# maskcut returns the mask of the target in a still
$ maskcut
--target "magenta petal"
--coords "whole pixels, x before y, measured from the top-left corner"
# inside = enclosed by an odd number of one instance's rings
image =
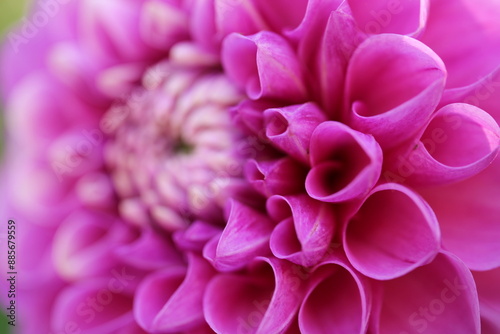
[[[398,157],[397,169],[396,174],[409,182],[420,185],[431,184],[441,184],[461,180],[477,174],[489,166],[497,155],[500,143],[500,130],[494,119],[484,111],[473,106],[465,104],[452,104],[444,107],[434,114],[418,143],[410,148],[410,152]]]
[[[426,202],[415,193],[409,189],[397,184],[383,184],[373,189],[359,209],[346,225],[343,237],[347,256],[354,267],[366,276],[377,279],[385,280],[401,276],[422,265],[429,263],[436,255],[440,248],[440,232],[438,222],[432,210]]]
[[[360,29],[365,32],[370,34],[389,33],[393,33],[411,35],[417,35],[424,29],[428,14],[429,0],[408,1],[380,0],[370,1],[369,3],[359,0],[348,0],[349,5]]]
[[[253,263],[248,273],[243,275],[239,274],[223,274],[216,276],[208,286],[204,300],[204,308],[206,320],[214,331],[218,333],[252,333],[256,334],[279,333],[285,332],[294,319],[303,297],[304,281],[299,278],[296,273],[296,267],[288,262],[275,259],[257,258]]]
[[[310,154],[312,168],[306,179],[306,190],[310,196],[318,200],[328,202],[339,202],[359,198],[367,194],[377,181],[380,175],[382,160],[382,151],[373,137],[351,129],[347,126],[341,123],[330,121],[323,123],[316,128],[311,139]]]
[[[147,278],[142,282],[138,290],[134,307],[134,312],[139,323],[144,329],[150,332],[165,332],[170,333],[189,330],[198,327],[204,323],[204,319],[202,305],[202,301],[206,286],[214,274],[213,268],[203,259],[197,255],[190,253],[188,256],[188,268],[185,277],[182,268],[176,269],[171,268],[158,272]]]
[[[266,135],[274,145],[298,160],[306,164],[309,164],[309,149],[311,136],[316,127],[321,123],[326,121],[326,117],[321,110],[313,102],[300,105],[290,106],[282,108],[267,109],[264,113],[266,129]]]
[[[248,35],[256,33],[263,30],[270,30],[266,22],[259,11],[257,10],[255,1],[239,0],[233,0],[229,1],[225,0],[214,0],[216,24],[218,32],[222,38],[232,33],[238,33]]]
[[[303,191],[307,170],[292,158],[286,157],[277,160],[263,161],[249,160],[245,167],[245,175],[247,179],[254,188],[262,194],[266,196],[279,195],[287,195],[297,193]]]
[[[141,10],[139,27],[141,37],[149,46],[163,50],[167,50],[176,43],[180,41],[188,38],[188,21],[186,16],[182,9],[168,2],[159,0],[151,0],[143,3]]]
[[[236,201],[232,201],[229,210],[229,218],[220,238],[217,245],[214,261],[214,266],[221,271],[235,270],[244,266],[250,261],[257,256],[266,255],[268,251],[269,236],[274,226],[273,222],[264,214]]]
[[[479,272],[473,272],[474,279],[476,284],[479,297],[481,316],[481,334],[494,334],[500,332],[500,290],[498,287],[498,282],[500,282],[500,267],[489,271]]]
[[[374,324],[371,333],[378,334],[425,333],[434,334],[451,333],[458,334],[480,334],[478,298],[473,278],[470,272],[458,258],[447,253],[437,255],[434,261],[427,265],[416,269],[401,278],[382,282],[383,292],[381,303],[373,313],[380,316],[374,319]]]
[[[304,82],[300,64],[293,50],[286,40],[278,35],[271,32],[263,31],[249,37],[234,33],[228,36],[223,43],[222,60],[226,73],[236,84],[245,89],[248,96],[252,99],[268,98],[285,99],[289,102],[300,102],[305,100],[307,96],[307,90]]]
[[[122,278],[118,276],[107,280],[100,279],[87,281],[73,285],[63,290],[58,296],[55,303],[52,315],[53,333],[66,333],[70,328],[79,330],[83,333],[88,334],[116,333],[138,327],[135,322],[132,310],[133,299],[132,296],[124,292],[125,286],[129,284],[130,277]]]
[[[355,129],[373,135],[384,149],[393,147],[412,137],[425,125],[438,104],[445,84],[446,72],[444,65],[437,55],[429,48],[417,40],[403,36],[388,34],[374,35],[361,44],[355,52],[350,62],[346,78],[347,120],[348,124]]]
[[[353,334],[362,334],[366,332],[371,306],[371,299],[370,286],[368,280],[354,270],[343,261],[332,257],[322,262],[315,270],[312,275],[304,301],[299,312],[299,323],[302,333],[321,334],[342,334],[346,333]]]
[[[288,260],[294,263],[305,266],[311,266],[317,264],[323,257],[328,250],[333,234],[336,225],[336,221],[333,208],[328,204],[317,201],[312,199],[306,195],[286,196],[274,196],[269,199],[267,205],[269,211],[273,211],[272,216],[278,216],[282,214],[275,211],[280,210],[290,210],[291,217],[283,219],[276,227],[271,235],[270,242],[270,247],[274,255],[279,258]]]
[[[458,256],[473,270],[487,270],[500,266],[500,205],[500,186],[500,158],[497,158],[490,167],[472,178],[450,185],[420,189],[419,192],[432,207],[438,218],[442,232],[443,246]]]
[[[271,28],[276,31],[286,31],[295,28],[299,25],[305,14],[307,5],[309,1],[307,0],[295,0],[292,6],[289,0],[275,0],[271,1],[265,0],[256,0],[257,6],[263,17]]]

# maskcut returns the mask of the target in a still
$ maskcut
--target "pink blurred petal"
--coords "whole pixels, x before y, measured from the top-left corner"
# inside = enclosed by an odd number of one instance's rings
[[[368,193],[378,180],[382,163],[382,152],[379,146],[372,136],[356,131],[341,123],[330,121],[323,123],[316,128],[311,139],[310,150],[310,155],[312,168],[306,179],[306,190],[310,196],[318,200],[328,202],[339,202],[362,197]]]
[[[119,279],[114,277],[108,280],[102,279],[94,279],[79,283],[68,287],[59,294],[55,303],[52,315],[52,323],[53,331],[57,333],[79,330],[83,333],[88,334],[109,334],[134,328],[138,329],[132,313],[133,297],[124,291],[125,286],[131,283],[126,279],[135,279],[128,277]]]
[[[183,250],[201,251],[207,242],[217,235],[221,233],[221,228],[212,224],[201,221],[195,221],[187,229],[176,231],[173,235],[173,239],[177,247]]]
[[[436,255],[440,248],[440,232],[438,222],[431,208],[426,202],[411,190],[397,184],[385,184],[375,187],[345,226],[344,243],[347,256],[354,267],[368,277],[384,280],[399,277],[422,265],[429,263]]]

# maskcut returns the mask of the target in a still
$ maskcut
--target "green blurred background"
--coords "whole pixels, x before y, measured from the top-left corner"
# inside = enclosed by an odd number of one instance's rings
[[[27,0],[0,0],[0,38],[3,42],[5,36],[9,29],[15,22],[21,18],[26,8]],[[6,316],[2,313],[0,313],[0,334],[12,334],[9,327]],[[0,157],[2,152],[3,142],[4,142],[3,138],[3,111],[0,114]],[[0,111],[4,103],[0,101]],[[6,291],[1,291],[0,293],[4,294]]]

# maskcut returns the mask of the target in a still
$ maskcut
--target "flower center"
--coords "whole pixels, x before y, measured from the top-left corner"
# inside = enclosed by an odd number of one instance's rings
[[[242,136],[231,123],[228,108],[239,102],[242,97],[223,74],[197,69],[177,67],[166,63],[162,63],[148,70],[143,79],[143,86],[132,93],[124,102],[114,105],[103,118],[111,124],[105,154],[107,166],[110,170],[115,188],[120,200],[119,209],[123,218],[137,225],[158,224],[170,231],[185,227],[190,222],[198,219],[213,222],[222,221],[222,206],[232,194],[231,190],[237,182],[241,181],[241,157],[238,149]]]

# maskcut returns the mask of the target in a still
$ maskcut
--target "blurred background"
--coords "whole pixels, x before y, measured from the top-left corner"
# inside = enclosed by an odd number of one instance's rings
[[[23,15],[25,11],[27,6],[28,0],[0,0],[0,39],[3,43],[5,37],[9,30]],[[4,139],[3,132],[4,134],[3,109],[3,101],[0,100],[0,157],[3,150]],[[7,323],[7,319],[2,310],[2,313],[0,313],[0,334],[13,334],[9,327],[10,327]],[[5,291],[1,291],[2,294],[6,293]]]

